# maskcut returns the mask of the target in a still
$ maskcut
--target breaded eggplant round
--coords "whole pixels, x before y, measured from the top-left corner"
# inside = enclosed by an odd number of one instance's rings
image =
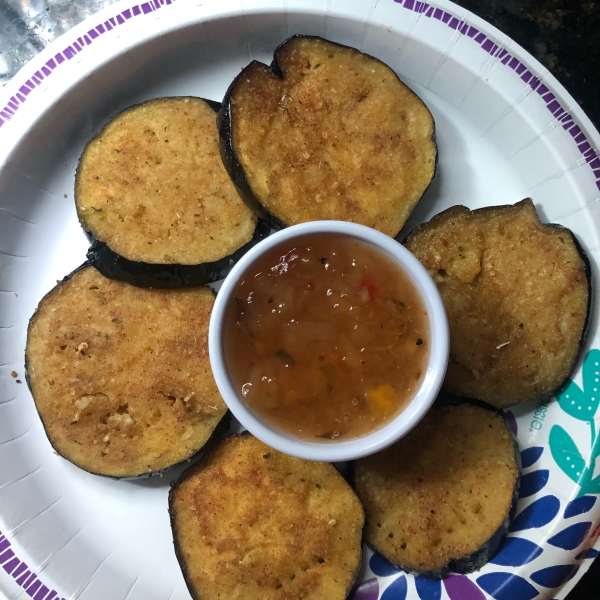
[[[478,569],[498,551],[505,536],[518,497],[519,467],[516,445],[500,413],[464,402],[457,406],[443,406],[432,409],[408,435],[384,451],[356,462],[356,490],[366,510],[365,540],[391,562],[409,571],[425,573],[433,577],[445,577],[452,571],[464,573]]]
[[[512,206],[489,207],[471,211],[463,206],[452,207],[415,229],[404,244],[421,261],[435,281],[444,301],[450,325],[450,359],[443,390],[457,396],[475,398],[501,408],[549,395],[562,385],[570,373],[577,358],[589,316],[591,292],[591,273],[587,259],[571,232],[566,228],[541,223],[531,200],[527,199]]]
[[[80,160],[76,175],[75,194],[77,213],[83,227],[97,243],[104,244],[113,252],[129,261],[152,265],[192,266],[215,262],[227,257],[252,240],[256,223],[255,217],[238,195],[221,161],[215,111],[219,104],[192,97],[171,97],[151,100],[131,107],[117,115],[86,146]]]
[[[29,323],[26,351],[28,383],[50,442],[58,453],[81,468],[94,473],[116,477],[127,477],[158,471],[191,457],[203,446],[225,413],[226,407],[217,389],[209,363],[207,336],[214,296],[207,286],[186,290],[147,290],[105,278],[93,267],[85,266],[58,285],[43,298]]]
[[[397,235],[434,175],[437,151],[434,139],[434,121],[427,107],[383,62],[357,50],[316,37],[295,36],[277,47],[271,67],[255,61],[243,70],[229,87],[219,117],[223,160],[242,196],[259,215],[269,215],[274,225],[285,226],[320,219],[348,220],[370,226],[391,236]]]
[[[291,457],[270,448],[248,433],[224,439],[198,463],[186,471],[170,492],[169,505],[176,553],[191,595],[196,600],[214,600],[218,598],[230,600],[298,600],[342,600],[346,598],[357,576],[361,561],[361,537],[364,520],[363,509],[355,493],[331,464],[313,462]]]

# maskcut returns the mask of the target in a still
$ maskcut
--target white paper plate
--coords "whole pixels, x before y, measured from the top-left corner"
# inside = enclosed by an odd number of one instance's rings
[[[84,260],[87,243],[77,221],[72,198],[75,165],[84,144],[112,115],[135,102],[163,95],[195,95],[220,100],[230,80],[254,57],[269,63],[274,46],[293,33],[317,34],[361,49],[389,63],[432,109],[437,125],[439,167],[435,180],[411,218],[408,229],[453,204],[482,205],[513,203],[531,195],[543,220],[572,228],[588,253],[597,277],[600,221],[600,135],[563,87],[534,59],[502,33],[466,11],[444,0],[428,4],[411,0],[207,0],[203,2],[153,0],[142,4],[126,1],[110,6],[70,31],[29,63],[4,90],[0,113],[0,571],[0,590],[9,598],[109,600],[179,600],[190,598],[174,555],[167,511],[167,491],[173,475],[141,481],[115,481],[85,473],[53,453],[24,382],[23,356],[27,322],[40,298],[60,279]],[[477,573],[436,583],[399,573],[367,551],[358,600],[449,599],[453,600],[563,598],[597,553],[593,548],[600,511],[600,481],[595,464],[600,448],[596,434],[600,348],[596,311],[574,382],[558,401],[521,407],[513,412],[524,461],[523,491],[513,532],[500,556]]]

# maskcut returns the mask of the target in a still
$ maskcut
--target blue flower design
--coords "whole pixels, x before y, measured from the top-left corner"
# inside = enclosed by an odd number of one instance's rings
[[[542,554],[543,548],[528,540],[515,537],[507,538],[502,548],[490,562],[497,565],[515,567],[527,564]]]
[[[575,499],[568,503],[566,507],[563,515],[565,519],[582,514],[586,513],[592,509],[596,502],[596,496],[591,496],[582,496]]]
[[[545,469],[536,470],[522,476],[521,481],[520,498],[528,497],[538,492],[547,484],[549,477],[549,470]]]
[[[560,502],[557,497],[551,495],[547,495],[535,501],[528,506],[516,516],[511,527],[511,531],[521,531],[534,528],[539,528],[544,526],[551,522],[556,516],[560,509]]]
[[[373,573],[381,577],[391,576],[400,573],[400,570],[391,563],[379,553],[374,553],[369,561],[369,565]]]
[[[567,550],[573,550],[581,544],[587,536],[592,526],[592,522],[584,521],[570,526],[564,529],[549,539],[548,538],[548,543],[554,546]]]
[[[382,595],[380,600],[405,600],[407,593],[407,581],[405,576],[401,574],[401,576],[394,580],[385,590]]]
[[[520,576],[509,573],[501,572],[493,572],[481,576],[477,578],[477,582],[481,588],[496,600],[531,600],[539,595],[538,590]]]
[[[525,469],[533,465],[541,456],[544,450],[543,446],[535,446],[526,449],[521,452],[521,456],[522,468]]]
[[[578,568],[578,565],[569,564],[567,565],[556,565],[539,570],[531,574],[532,581],[548,588],[557,588],[574,575]]]
[[[420,600],[440,600],[442,592],[442,585],[440,580],[433,580],[423,576],[416,576],[414,580],[416,589]]]

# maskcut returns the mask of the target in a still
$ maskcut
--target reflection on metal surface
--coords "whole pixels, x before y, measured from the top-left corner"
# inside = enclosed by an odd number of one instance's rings
[[[5,84],[32,58],[58,37],[100,9],[113,4],[117,0],[0,0],[0,84]]]

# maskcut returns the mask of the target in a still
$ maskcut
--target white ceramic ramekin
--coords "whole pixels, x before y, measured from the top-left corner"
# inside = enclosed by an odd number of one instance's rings
[[[449,351],[449,334],[447,318],[441,297],[433,281],[426,270],[411,253],[395,240],[373,229],[357,224],[339,221],[317,221],[289,227],[272,235],[255,246],[239,260],[223,283],[218,294],[212,313],[209,332],[209,351],[211,364],[218,388],[230,410],[245,428],[268,445],[287,454],[310,460],[331,462],[351,460],[372,454],[390,445],[408,433],[426,413],[437,396],[446,371]],[[330,233],[341,234],[365,242],[378,249],[396,262],[407,274],[419,292],[427,310],[431,334],[430,354],[426,372],[419,389],[407,407],[389,423],[372,433],[349,440],[314,442],[297,438],[276,428],[263,420],[245,404],[234,387],[228,374],[222,339],[223,322],[227,307],[237,283],[257,259],[272,248],[289,241],[318,233]]]

